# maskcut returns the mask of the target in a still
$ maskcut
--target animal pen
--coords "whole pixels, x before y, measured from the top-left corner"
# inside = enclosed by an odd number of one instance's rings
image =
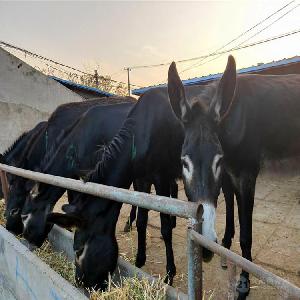
[[[236,266],[240,267],[252,274],[266,283],[280,290],[282,294],[283,299],[300,299],[300,289],[294,285],[280,277],[249,261],[229,250],[209,240],[200,234],[201,230],[202,206],[203,205],[166,197],[147,194],[88,182],[87,184],[77,180],[40,173],[0,164],[1,179],[4,193],[5,191],[5,172],[6,172],[32,180],[100,197],[149,209],[183,218],[188,219],[187,236],[188,278],[188,295],[178,292],[175,288],[169,287],[166,289],[168,299],[185,299],[198,300],[202,299],[202,246],[227,259],[228,269],[228,299],[234,299],[236,286]],[[123,269],[123,273],[128,275],[145,276],[151,280],[155,280],[150,275],[146,274],[123,260],[119,259],[118,265]],[[64,239],[60,249],[65,251],[69,257],[72,257],[71,248],[72,238],[66,236],[72,234],[56,228],[59,233],[57,239]],[[52,294],[50,299],[81,299],[83,295],[78,298],[78,293],[72,285],[69,289],[69,295],[66,291],[63,295]],[[9,234],[0,228],[0,252],[3,247],[1,244],[3,237]],[[55,272],[46,273],[49,278],[49,284],[55,280]],[[16,278],[21,275],[16,270]],[[10,243],[9,238],[6,237],[6,242]],[[52,232],[49,238],[53,239]],[[0,278],[0,282],[4,280]],[[31,280],[28,276],[27,280]]]

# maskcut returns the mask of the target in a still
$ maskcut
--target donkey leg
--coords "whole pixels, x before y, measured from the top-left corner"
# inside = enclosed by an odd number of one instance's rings
[[[132,225],[136,218],[136,214],[137,208],[136,206],[132,206],[130,213],[130,215],[124,227],[124,232],[130,232],[132,228]]]
[[[137,226],[138,238],[138,246],[135,265],[140,268],[141,267],[145,265],[146,257],[146,232],[148,220],[148,210],[143,208],[139,208],[138,210],[136,226]],[[135,180],[134,187],[134,189],[142,192],[149,193],[150,193],[152,184],[147,181],[143,180]]]
[[[126,222],[126,223],[123,230],[125,232],[130,232],[132,228],[132,225],[136,218],[136,212],[137,208],[136,206],[132,206],[130,213],[130,215]],[[134,180],[133,183],[133,187],[135,191],[143,191],[143,185],[142,187],[143,181],[141,180]]]
[[[146,232],[148,220],[148,210],[143,208],[139,208],[138,211],[137,222],[138,242],[138,247],[137,252],[135,265],[140,268],[145,265],[146,259]]]
[[[256,179],[258,172],[252,172],[243,172],[239,179],[239,190],[237,196],[238,209],[240,226],[240,244],[242,252],[242,256],[248,260],[252,261],[251,249],[252,247],[252,219],[254,200],[255,189]],[[240,275],[240,279],[237,286],[237,290],[239,294],[238,299],[241,300],[246,298],[250,291],[250,286],[249,273],[243,270]]]
[[[165,245],[167,262],[166,269],[167,274],[165,280],[166,283],[172,285],[174,276],[176,275],[176,267],[174,262],[174,258],[172,244],[172,232],[174,225],[174,217],[166,214],[160,213],[161,225],[161,234],[163,238]],[[172,194],[172,189],[174,192],[174,182],[167,179],[161,178],[157,178],[155,182],[155,186],[156,192],[159,195],[168,197],[176,194]],[[175,191],[177,194],[176,188]]]
[[[224,236],[222,240],[222,244],[225,248],[230,249],[235,232],[234,217],[234,189],[229,176],[225,171],[222,178],[222,189],[224,194],[226,207],[226,224]],[[227,260],[225,257],[221,257],[221,266],[223,269],[227,269]]]
[[[167,274],[165,279],[165,283],[167,283],[170,285],[174,284],[173,283],[173,279],[176,274],[176,267],[174,261],[174,257],[172,245],[172,228],[173,230],[172,217],[169,215],[165,215],[167,214],[160,213],[161,223],[161,233],[164,240],[166,251],[167,264],[166,267]]]

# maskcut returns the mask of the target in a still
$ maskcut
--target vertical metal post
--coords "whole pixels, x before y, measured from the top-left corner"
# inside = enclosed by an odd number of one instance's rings
[[[228,300],[233,300],[235,299],[236,285],[236,266],[233,262],[228,259],[227,259],[228,277]]]
[[[131,69],[130,68],[126,68],[128,77],[128,95],[129,97],[131,93],[130,82],[130,73]]]
[[[197,232],[202,233],[202,206],[200,206],[201,209],[199,210],[197,219],[188,219],[187,240],[187,245],[188,267],[188,294],[189,300],[202,300],[202,247],[193,240],[191,234],[191,230],[195,230]]]
[[[97,89],[99,86],[99,76],[97,70],[94,71],[95,73],[94,77],[95,75],[95,82]]]
[[[6,206],[7,205],[8,193],[8,184],[6,174],[6,172],[5,172],[1,170],[0,169],[0,174],[2,190],[5,201]]]

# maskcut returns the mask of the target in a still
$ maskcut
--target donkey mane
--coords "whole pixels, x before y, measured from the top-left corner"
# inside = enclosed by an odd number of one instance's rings
[[[206,113],[209,111],[210,103],[217,89],[218,83],[218,81],[213,82],[213,83],[205,85],[205,88],[201,90],[199,94],[196,96],[190,98],[189,102],[192,109],[196,109],[201,112]]]
[[[25,145],[24,150],[21,156],[15,165],[21,167],[23,167],[26,159],[31,152],[33,146],[38,139],[41,134],[46,130],[47,126],[48,125],[43,125],[38,131],[31,135],[27,142],[26,143],[26,147]]]
[[[101,148],[97,151],[102,152],[101,160],[96,164],[95,169],[88,173],[85,179],[85,182],[92,182],[101,183],[105,175],[105,172],[109,166],[109,162],[113,160],[118,159],[118,155],[122,152],[122,149],[125,144],[133,135],[134,121],[132,118],[128,118],[124,123],[122,127],[118,133],[112,140],[109,144],[101,146]]]
[[[191,109],[192,111],[196,111],[195,115],[204,115],[208,114],[209,110],[209,106],[204,102],[197,99],[192,99],[191,105]]]
[[[12,144],[11,144],[3,154],[4,158],[10,154],[20,143],[26,135],[27,135],[28,131],[23,132]]]

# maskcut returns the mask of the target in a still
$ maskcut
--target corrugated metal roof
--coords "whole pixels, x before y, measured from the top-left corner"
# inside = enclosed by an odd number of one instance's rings
[[[115,96],[115,95],[104,91],[96,88],[83,85],[79,84],[76,83],[68,80],[63,79],[53,76],[48,76],[51,78],[64,85],[77,88],[83,90],[90,91],[99,94],[99,95],[108,97]]]
[[[256,66],[253,66],[241,69],[237,71],[238,74],[251,73],[261,71],[265,69],[268,69],[289,64],[297,63],[300,62],[300,56],[296,56],[291,58],[290,58],[263,64],[260,64]],[[213,74],[205,76],[193,78],[193,79],[184,80],[182,81],[184,86],[197,85],[195,84],[203,83],[215,80],[221,77],[223,73],[216,73],[218,74]],[[162,85],[151,86],[143,88],[132,90],[132,94],[136,95],[140,95],[147,91],[147,90],[158,87],[163,87],[167,85],[165,84],[160,84]]]

